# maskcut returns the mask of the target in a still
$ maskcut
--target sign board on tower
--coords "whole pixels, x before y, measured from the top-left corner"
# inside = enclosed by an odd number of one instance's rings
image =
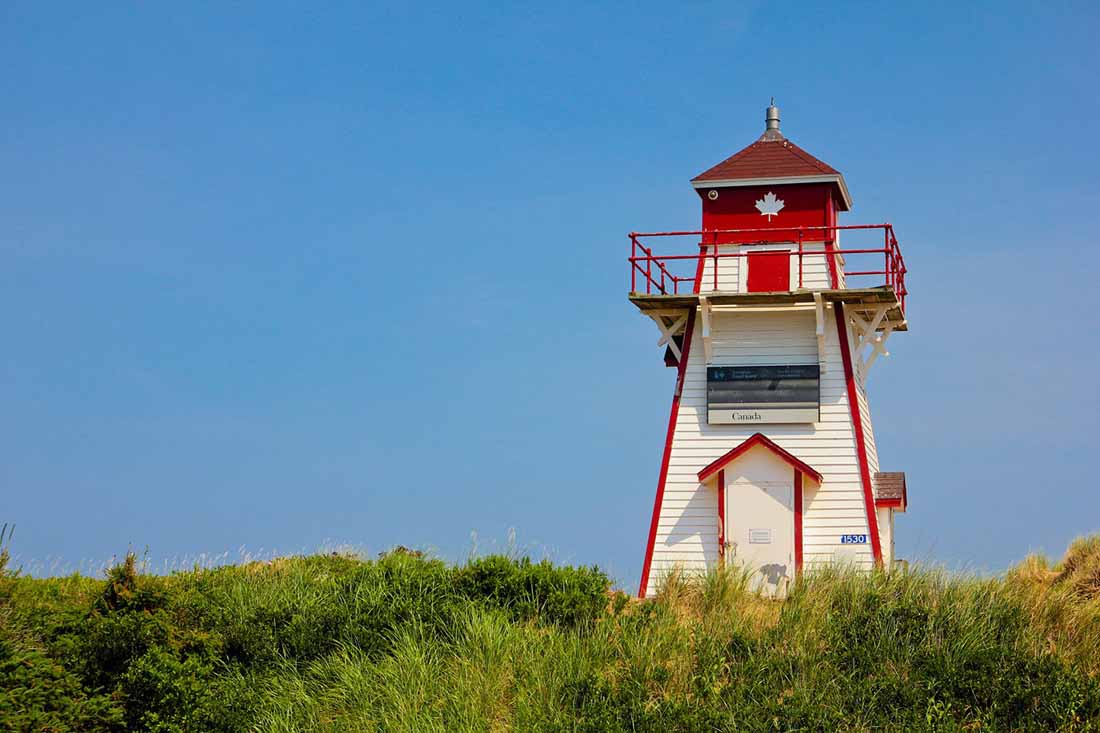
[[[747,366],[707,366],[707,404],[709,424],[811,423],[819,420],[820,386],[819,365]]]

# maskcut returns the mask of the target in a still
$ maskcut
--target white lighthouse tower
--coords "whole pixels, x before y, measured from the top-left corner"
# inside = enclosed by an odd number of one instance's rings
[[[640,596],[653,595],[661,576],[678,566],[691,572],[722,562],[748,566],[758,588],[781,596],[802,568],[836,560],[868,567],[893,564],[894,512],[905,512],[907,500],[904,473],[881,473],[866,393],[868,374],[892,333],[907,330],[905,264],[890,224],[839,225],[838,215],[852,207],[844,176],[784,137],[775,103],[767,108],[765,133],[752,144],[691,180],[702,201],[702,227],[691,232],[631,233],[631,301],[657,324],[666,364],[677,372],[639,591]]]

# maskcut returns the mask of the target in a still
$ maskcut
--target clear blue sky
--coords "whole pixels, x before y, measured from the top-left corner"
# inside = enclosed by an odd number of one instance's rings
[[[7,3],[0,9],[0,258],[0,520],[19,524],[13,550],[28,567],[63,569],[148,545],[154,560],[351,544],[376,552],[399,542],[462,558],[476,530],[482,550],[515,530],[518,544],[563,561],[602,565],[629,589],[639,576],[673,379],[655,346],[657,330],[627,302],[626,231],[697,227],[700,205],[687,180],[759,136],[768,97],[777,97],[788,137],[844,172],[856,203],[845,223],[893,221],[910,267],[912,331],[890,340],[892,356],[871,373],[870,393],[883,468],[908,471],[912,509],[897,524],[901,556],[984,569],[1001,569],[1034,548],[1057,554],[1077,534],[1100,530],[1096,467],[1100,195],[1098,10],[1096,4],[662,3],[624,9],[591,4],[265,4]]]

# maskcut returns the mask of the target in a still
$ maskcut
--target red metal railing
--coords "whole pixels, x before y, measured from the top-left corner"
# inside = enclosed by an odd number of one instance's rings
[[[719,260],[764,255],[797,258],[798,288],[804,288],[806,258],[824,258],[830,272],[830,286],[847,287],[847,278],[882,277],[881,285],[893,288],[903,311],[908,292],[905,283],[906,267],[891,224],[811,227],[743,229],[644,233],[631,233],[631,292],[661,295],[694,293],[711,285],[715,291],[719,289]],[[658,255],[642,240],[672,237],[697,239],[697,254]],[[882,244],[844,248],[838,246],[839,231],[869,233],[880,229],[883,235]],[[720,251],[720,248],[744,247],[759,244],[791,245],[789,250]],[[847,269],[849,257],[863,269]],[[707,283],[702,282],[707,262],[711,265]],[[806,244],[821,245],[820,249],[805,250]],[[760,241],[753,240],[753,235],[760,235]]]

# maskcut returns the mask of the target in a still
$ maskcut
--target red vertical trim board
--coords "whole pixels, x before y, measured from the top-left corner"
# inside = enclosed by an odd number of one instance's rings
[[[854,430],[866,511],[874,561],[877,566],[882,564],[882,553],[876,513],[874,503],[863,429],[854,376],[845,316],[842,303],[838,302],[834,306],[840,348],[845,375],[850,412]]]
[[[719,564],[724,563],[725,531],[726,533],[725,512],[725,486],[724,469],[718,472],[717,479],[718,522],[719,526],[718,533]]]
[[[677,371],[677,380],[669,417],[665,443],[659,475],[646,550],[639,587],[639,597],[645,597],[650,575],[653,555],[663,499],[684,380],[697,312],[697,308],[691,308],[685,327],[683,343]],[[693,290],[695,294],[699,294],[706,250],[701,246]]]
[[[796,577],[801,573],[803,564],[803,474],[798,469],[794,469],[794,541],[794,560]]]
[[[825,244],[826,258],[828,263],[830,279],[830,285],[832,289],[838,288],[838,278],[836,256],[830,254],[835,248],[835,240],[838,234],[837,230],[826,230],[826,237],[832,237],[833,243],[828,242]],[[833,199],[832,189],[829,186],[826,190],[826,226],[836,226],[837,222],[836,210]]]

